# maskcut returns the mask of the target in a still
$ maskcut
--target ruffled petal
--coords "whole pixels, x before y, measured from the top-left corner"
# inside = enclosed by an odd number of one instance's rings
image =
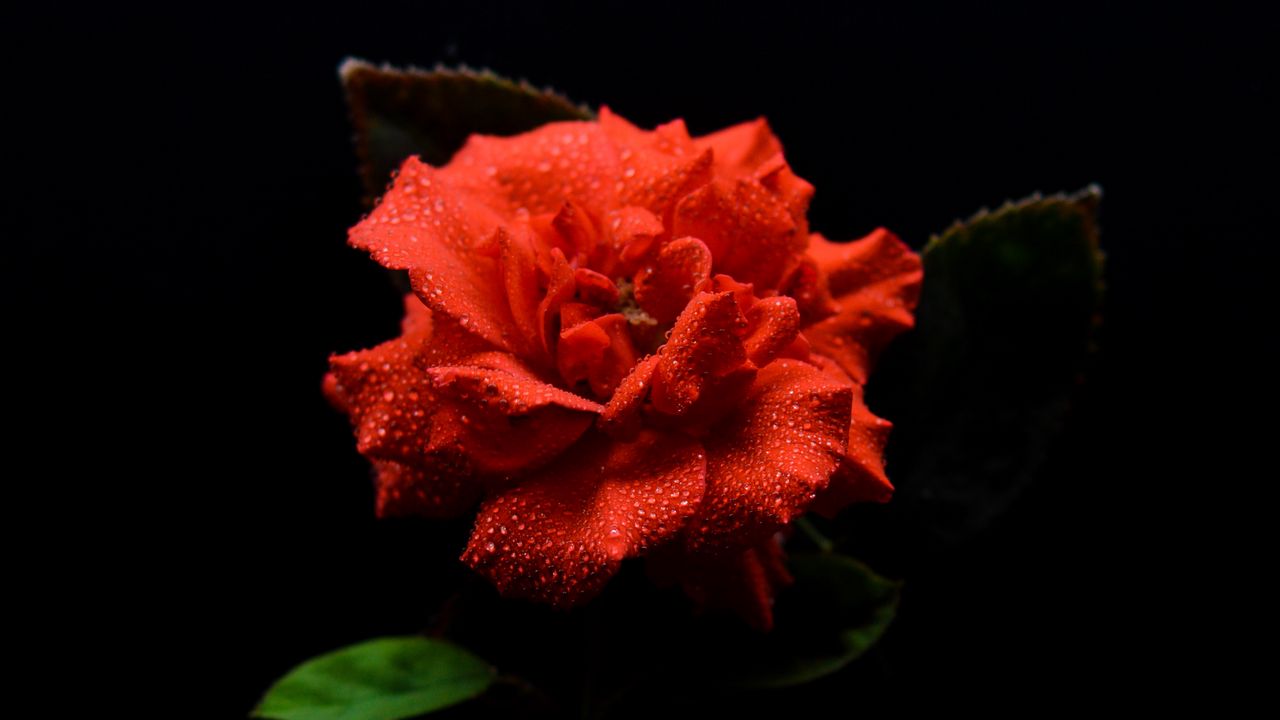
[[[651,381],[659,362],[658,355],[649,355],[637,363],[630,373],[620,383],[607,404],[598,422],[597,428],[620,440],[629,440],[635,437],[640,430],[642,421],[642,411],[651,387]]]
[[[586,379],[596,397],[607,399],[613,395],[614,391],[635,365],[637,354],[629,334],[629,323],[622,314],[614,313],[587,321],[561,333],[557,359],[561,375],[567,384],[571,386]]]
[[[671,229],[674,236],[694,236],[705,242],[714,256],[716,272],[728,274],[740,282],[752,283],[759,290],[774,290],[808,243],[781,200],[757,181],[740,179],[732,181],[717,180],[700,188],[683,199],[676,208]]]
[[[574,272],[577,297],[583,301],[601,308],[612,308],[617,306],[619,299],[619,291],[617,285],[606,276],[589,268],[577,267]]]
[[[643,207],[661,218],[667,218],[678,201],[696,188],[708,183],[712,176],[712,152],[697,150],[681,121],[674,121],[649,132],[641,130],[605,108],[601,108],[599,123],[619,148],[620,172],[615,187],[619,204]]]
[[[805,334],[815,351],[832,358],[858,383],[866,383],[871,366],[881,349],[894,337],[915,324],[912,312],[918,300],[923,273],[920,258],[893,234],[882,228],[861,239],[847,244],[830,243],[816,233],[812,236],[809,252],[827,276],[829,288],[840,307],[838,314],[806,329]]]
[[[555,248],[551,253],[553,263],[546,292],[538,306],[539,330],[542,347],[549,357],[554,357],[558,335],[557,325],[562,307],[574,297],[576,290],[575,272],[559,249]]]
[[[520,348],[524,357],[545,357],[545,349],[542,344],[541,316],[538,309],[544,293],[539,285],[539,268],[532,232],[509,232],[500,228],[495,238],[499,256],[500,267],[510,312],[514,326],[519,331],[519,341],[512,340],[512,345]]]
[[[698,292],[702,290],[709,279],[712,266],[712,256],[706,245],[697,239],[685,237],[674,241],[664,246],[652,263],[640,269],[635,278],[635,297],[640,306],[660,323],[665,324],[674,321]]]
[[[677,545],[671,545],[654,554],[647,562],[649,573],[661,585],[678,583],[699,608],[722,609],[735,613],[753,627],[767,632],[773,625],[773,604],[778,592],[792,583],[793,579],[785,565],[785,554],[775,538],[769,538],[754,546],[725,554],[707,555],[692,553]]]
[[[757,366],[762,367],[768,364],[783,350],[789,346],[796,340],[800,325],[800,315],[795,301],[791,297],[776,296],[758,301],[747,311],[748,332],[743,341],[749,360]]]
[[[503,349],[513,350],[507,339],[514,326],[504,294],[492,290],[503,285],[497,259],[477,254],[477,247],[502,225],[497,215],[456,188],[435,169],[420,162],[415,155],[405,161],[392,187],[369,216],[350,230],[348,243],[371,253],[378,262],[391,269],[408,269],[415,292],[433,310],[453,317],[463,327]]]
[[[854,502],[888,502],[892,497],[894,489],[885,472],[883,451],[892,427],[891,423],[874,415],[863,402],[861,388],[856,385],[847,453],[826,489],[820,492],[811,509],[826,517],[831,517]]]
[[[694,157],[671,156],[645,151],[635,151],[628,155],[625,149],[620,155],[623,159],[623,180],[617,184],[619,202],[648,209],[660,218],[668,218],[679,201],[697,188],[705,185],[711,180],[711,155],[707,152]]]
[[[806,254],[783,281],[779,290],[781,294],[791,297],[796,301],[801,317],[801,327],[807,327],[838,313],[839,307],[830,293],[825,274],[819,267],[815,259]]]
[[[566,607],[593,596],[617,570],[624,558],[637,556],[675,536],[697,506],[704,488],[705,460],[700,443],[680,435],[645,431],[632,443],[622,443],[596,433],[585,438],[558,461],[525,479],[522,483],[487,500],[481,509],[472,535],[462,559],[492,580],[504,594],[535,599]]]
[[[682,415],[696,402],[709,382],[741,366],[747,359],[741,338],[747,326],[732,292],[718,293],[701,293],[694,298],[677,320],[667,343],[661,348],[651,396],[654,407],[661,412],[671,415]]]
[[[754,177],[757,168],[782,151],[782,146],[772,132],[764,118],[758,118],[695,139],[694,142],[699,149],[712,149],[714,156],[714,163],[717,173],[729,178]]]
[[[425,370],[434,365],[455,362],[468,355],[492,349],[483,340],[461,329],[446,316],[434,318],[415,296],[405,297],[406,311],[403,336],[367,350],[332,356],[324,387],[331,402],[349,415],[357,438],[357,450],[370,458],[416,464],[426,462],[431,435],[430,417],[437,409],[439,400]]]
[[[573,200],[599,216],[614,204],[614,183],[620,174],[616,147],[597,122],[554,122],[515,137],[472,136],[445,169],[456,185],[508,216],[524,211],[533,214],[557,212],[566,200]]]
[[[714,426],[739,407],[751,391],[759,370],[749,361],[720,376],[708,378],[698,399],[683,413],[676,418],[663,415],[653,415],[650,419],[653,424],[665,427],[676,428],[695,437],[705,437],[714,430]]]
[[[587,263],[594,253],[601,231],[588,210],[570,200],[566,200],[551,221],[551,226],[569,249],[565,251],[566,255],[575,259],[575,263],[581,265]]]
[[[890,500],[894,489],[885,472],[884,449],[892,428],[891,423],[874,415],[865,404],[862,386],[855,383],[830,359],[815,355],[812,360],[829,375],[841,381],[852,383],[852,406],[848,446],[845,456],[826,489],[820,492],[810,510],[829,518],[854,502],[886,502]]]
[[[426,372],[441,401],[441,408],[432,418],[432,450],[450,449],[465,457],[480,473],[509,474],[529,469],[549,461],[575,442],[588,428],[603,406],[544,382],[510,355],[494,352],[472,356],[452,366],[430,368]]]
[[[756,173],[761,185],[769,190],[784,204],[795,223],[800,237],[807,237],[809,232],[807,212],[814,193],[814,186],[795,174],[779,153],[761,166]]]
[[[617,258],[616,267],[612,265],[601,269],[602,272],[610,273],[619,272],[629,275],[656,245],[658,237],[663,233],[664,227],[660,219],[651,212],[641,207],[627,206],[610,213],[607,223],[615,258]]]
[[[780,359],[760,370],[755,386],[742,405],[704,440],[708,457],[707,491],[696,517],[690,523],[686,533],[687,545],[695,551],[735,548],[758,542],[784,527],[807,508],[842,461],[848,441],[852,391],[849,384],[835,380],[809,364]]]
[[[453,453],[441,452],[431,456],[425,464],[407,465],[391,461],[374,461],[377,517],[405,517],[452,518],[466,512],[480,500],[482,485],[474,479],[470,466],[465,459]]]

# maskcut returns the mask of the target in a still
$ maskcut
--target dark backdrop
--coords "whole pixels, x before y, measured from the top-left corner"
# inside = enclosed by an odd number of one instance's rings
[[[16,438],[8,512],[20,522],[37,517],[24,541],[47,551],[18,561],[37,578],[31,598],[58,597],[52,628],[69,629],[89,654],[140,649],[117,693],[131,704],[164,686],[185,699],[181,713],[244,714],[273,678],[307,656],[362,638],[421,629],[462,571],[457,526],[373,520],[370,489],[343,417],[327,408],[318,389],[328,353],[368,346],[396,332],[399,304],[382,270],[343,241],[362,211],[337,67],[346,55],[402,64],[464,63],[551,86],[590,106],[605,104],[645,127],[682,116],[696,134],[764,114],[783,141],[794,169],[817,186],[811,224],[831,238],[852,238],[885,224],[917,248],[953,220],[1010,198],[1101,183],[1108,288],[1100,357],[1049,470],[990,529],[960,544],[902,554],[876,549],[908,583],[899,622],[859,671],[788,696],[785,705],[825,702],[854,715],[860,702],[933,699],[980,707],[1039,691],[1036,702],[1091,701],[1101,688],[1159,693],[1200,672],[1207,650],[1252,584],[1237,550],[1219,551],[1217,519],[1240,528],[1265,470],[1244,468],[1244,450],[1274,422],[1244,423],[1221,400],[1266,404],[1274,322],[1267,275],[1277,255],[1268,215],[1275,195],[1251,173],[1271,147],[1265,102],[1275,25],[1242,12],[1167,7],[1122,11],[1084,4],[829,8],[814,4],[597,3],[576,8],[516,2],[372,6],[89,8],[51,6],[5,11],[6,135],[5,288]]]

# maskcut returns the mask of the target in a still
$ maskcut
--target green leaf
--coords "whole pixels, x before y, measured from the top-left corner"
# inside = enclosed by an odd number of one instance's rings
[[[792,555],[789,564],[796,583],[780,593],[776,604],[774,629],[742,652],[735,654],[726,665],[726,675],[734,685],[759,688],[778,688],[808,683],[839,670],[862,655],[880,639],[896,614],[901,585],[877,574],[856,559],[833,553]]]
[[[254,717],[288,720],[393,720],[412,717],[448,707],[479,695],[493,682],[494,669],[467,651],[442,640],[414,636],[379,638],[344,648],[318,657],[299,665],[274,684],[253,713]]]
[[[933,238],[924,251],[924,280],[916,327],[879,362],[869,392],[869,404],[896,426],[889,445],[888,471],[899,490],[890,508],[901,517],[923,522],[935,539],[952,540],[972,535],[1008,506],[1043,468],[1053,441],[1060,431],[1088,360],[1101,305],[1103,257],[1099,249],[1096,216],[1101,194],[1096,185],[1076,194],[1032,198],[977,215]]]
[[[355,132],[355,143],[368,205],[372,205],[406,157],[416,154],[431,165],[444,165],[470,134],[515,135],[554,121],[592,119],[593,113],[554,93],[505,79],[488,72],[477,72],[466,69],[400,70],[385,66],[378,67],[357,59],[347,59],[338,70],[344,87]]]

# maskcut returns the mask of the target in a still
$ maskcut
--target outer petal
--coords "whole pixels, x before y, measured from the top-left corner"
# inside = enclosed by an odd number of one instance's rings
[[[642,554],[651,547],[674,537],[698,504],[704,488],[705,460],[700,444],[680,435],[645,431],[633,443],[621,443],[597,434],[589,435],[559,461],[527,478],[523,483],[488,500],[482,508],[463,559],[494,582],[503,593],[568,606],[591,597],[615,573],[624,558]]]
[[[705,242],[714,255],[716,272],[729,274],[737,281],[752,284],[761,291],[776,288],[804,250],[807,242],[782,201],[757,181],[740,179],[731,182],[718,180],[702,187],[681,200],[676,209],[671,230],[674,236],[694,236]]]
[[[472,476],[470,468],[464,459],[452,453],[443,452],[433,455],[428,463],[411,466],[389,461],[375,461],[376,481],[376,510],[378,517],[418,516],[432,518],[449,518],[457,516],[468,510],[480,500],[482,486]]]
[[[814,186],[793,173],[780,154],[758,168],[757,175],[761,184],[772,192],[784,203],[796,224],[801,236],[808,236],[807,210],[814,193]]]
[[[613,186],[620,173],[616,147],[597,122],[556,122],[514,137],[473,136],[447,166],[446,171],[455,184],[505,214],[515,214],[521,209],[533,214],[558,211],[566,200],[572,199],[598,215],[613,205],[615,193]]]
[[[865,384],[871,365],[879,352],[891,339],[914,324],[912,313],[918,299],[923,273],[920,258],[890,232],[882,228],[859,240],[843,245],[828,242],[819,235],[811,235],[810,253],[827,276],[830,290],[840,307],[838,314],[806,329],[805,334],[815,351],[832,358],[857,382]]]
[[[821,492],[810,509],[829,518],[851,504],[857,502],[886,502],[892,498],[893,488],[884,470],[884,449],[892,427],[891,423],[874,415],[864,403],[862,385],[854,383],[848,448],[845,456],[826,489]],[[821,356],[815,356],[811,359],[830,376],[851,383],[850,378],[832,361]]]
[[[410,156],[402,166],[391,190],[385,195],[372,213],[349,232],[349,244],[368,251],[383,265],[393,269],[408,269],[415,292],[431,309],[452,317],[462,326],[500,348],[511,349],[508,339],[514,326],[504,294],[493,291],[503,283],[496,259],[475,253],[482,240],[488,240],[501,224],[498,216],[454,186],[435,169]]]
[[[432,416],[432,450],[451,449],[462,455],[479,471],[487,473],[513,473],[545,463],[574,443],[588,428],[603,406],[543,382],[511,356],[500,353],[484,353],[467,359],[453,366],[431,368],[427,372],[445,410]]]
[[[600,125],[618,146],[621,170],[615,186],[619,203],[643,207],[661,218],[667,218],[675,204],[688,193],[710,181],[712,176],[712,152],[699,150],[690,139],[682,121],[674,121],[649,132],[638,129],[606,108],[601,108]]]
[[[712,266],[712,255],[707,246],[698,239],[686,237],[674,241],[664,246],[652,263],[642,267],[635,277],[635,297],[640,306],[660,323],[666,324],[675,320],[699,291],[703,289],[709,279]]]
[[[799,263],[783,281],[779,293],[793,298],[796,302],[801,316],[801,327],[806,327],[832,316],[839,311],[839,306],[831,296],[825,274],[818,266],[817,261],[807,254],[800,259]]]
[[[683,414],[696,402],[709,382],[730,372],[745,363],[746,355],[740,337],[747,327],[732,292],[714,293],[701,293],[691,301],[672,329],[669,340],[660,350],[652,394],[654,408],[671,416]]]
[[[714,156],[714,163],[717,173],[727,178],[752,177],[760,166],[782,151],[782,147],[763,117],[743,123],[694,139],[698,149],[712,149]]]
[[[714,166],[718,177],[726,179],[745,178],[756,179],[783,202],[803,235],[807,233],[806,213],[814,191],[813,186],[793,173],[783,158],[782,147],[762,117],[754,121],[740,124],[697,139],[695,143],[700,148],[710,148],[714,154]]]
[[[431,366],[454,362],[466,355],[491,349],[484,341],[460,328],[446,316],[434,318],[415,296],[405,298],[407,311],[404,336],[369,349],[330,357],[331,371],[325,381],[326,394],[334,404],[348,413],[356,434],[358,451],[371,458],[415,464],[427,462],[431,435],[430,417],[439,407],[439,401],[425,370]]]
[[[780,359],[760,370],[755,387],[740,408],[713,431],[705,441],[708,457],[707,493],[686,533],[687,545],[696,551],[737,548],[763,540],[803,513],[842,461],[847,447],[852,391],[848,383],[839,382],[804,362]]]
[[[725,555],[708,555],[692,554],[677,545],[669,546],[650,558],[648,565],[651,576],[661,584],[679,583],[690,598],[700,607],[724,609],[734,612],[755,628],[768,631],[773,625],[772,607],[777,592],[794,581],[785,566],[783,550],[774,538],[768,538],[757,545]]]

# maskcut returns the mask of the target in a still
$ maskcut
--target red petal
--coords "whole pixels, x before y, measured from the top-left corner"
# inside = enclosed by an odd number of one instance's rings
[[[486,353],[468,358],[455,366],[429,368],[427,372],[442,401],[442,411],[433,416],[432,449],[450,448],[465,456],[478,471],[489,473],[512,473],[545,463],[575,442],[590,425],[603,406],[545,383],[511,356],[501,353]]]
[[[619,440],[630,440],[639,432],[642,420],[641,411],[648,395],[653,375],[658,365],[659,359],[657,355],[649,355],[639,362],[618,386],[605,408],[598,422],[598,428]]]
[[[708,455],[708,488],[697,516],[691,521],[686,536],[691,549],[739,547],[762,540],[787,525],[795,517],[804,512],[819,491],[823,490],[844,456],[848,439],[852,391],[848,383],[839,382],[806,363],[781,359],[761,369],[754,389],[739,410],[713,431],[705,441]]]
[[[642,308],[662,324],[670,323],[676,319],[694,296],[709,281],[712,264],[712,255],[704,243],[697,239],[685,237],[674,241],[663,247],[651,264],[641,268],[635,276],[635,298]]]
[[[599,315],[600,310],[598,306],[577,302],[566,302],[561,306],[560,315],[560,326],[563,332],[580,324],[591,320]]]
[[[625,275],[631,275],[636,265],[654,248],[657,238],[664,230],[662,223],[654,214],[643,208],[633,206],[629,206],[610,213],[608,224],[612,245],[619,263],[617,268],[602,268],[602,272],[620,272]]]
[[[776,540],[769,538],[754,546],[727,554],[707,555],[691,553],[677,545],[666,546],[647,561],[650,573],[659,584],[680,583],[688,596],[700,607],[724,609],[735,613],[753,627],[767,631],[773,627],[772,609],[777,592],[794,582],[785,565],[783,551]]]
[[[795,298],[801,317],[801,327],[806,327],[834,315],[839,309],[828,288],[826,277],[812,257],[805,255],[800,259],[799,263],[783,281],[779,293]]]
[[[552,227],[572,250],[578,264],[586,263],[592,255],[601,232],[587,210],[567,199],[552,220]]]
[[[828,487],[820,493],[811,509],[826,517],[832,517],[842,509],[855,502],[889,502],[894,490],[884,471],[883,451],[892,427],[891,423],[872,414],[863,402],[861,388],[855,393],[849,439],[849,448],[843,461],[833,476]]]
[[[514,325],[504,296],[492,290],[502,285],[501,274],[495,259],[477,254],[477,246],[500,226],[499,216],[455,187],[436,170],[411,157],[403,165],[391,190],[385,195],[372,213],[349,232],[349,244],[368,251],[382,264],[392,269],[408,269],[415,291],[430,308],[455,318],[461,326],[499,347],[511,350],[507,338]]]
[[[659,362],[654,378],[652,401],[656,409],[670,415],[682,415],[696,402],[710,380],[724,375],[738,367],[747,359],[740,337],[746,325],[732,291],[717,294],[701,293],[693,299],[677,320],[667,343],[659,350]]]
[[[776,296],[756,302],[747,313],[748,333],[743,342],[750,361],[757,366],[762,367],[772,361],[777,354],[792,344],[797,337],[800,325],[800,315],[795,301],[790,297]]]
[[[750,178],[757,180],[781,200],[803,235],[807,233],[806,213],[814,191],[813,186],[793,173],[783,158],[782,147],[764,119],[760,118],[754,121],[740,124],[694,140],[698,147],[712,149],[715,157],[714,163],[717,174],[725,179]]]
[[[772,192],[783,202],[794,221],[801,236],[808,236],[807,210],[814,193],[814,186],[793,173],[780,154],[763,165],[758,171],[758,178],[761,184]]]
[[[729,275],[717,274],[712,279],[710,292],[720,293],[725,292],[732,292],[739,307],[740,312],[745,316],[756,302],[753,285],[738,282]]]
[[[325,383],[326,392],[334,404],[348,413],[357,437],[357,449],[369,458],[416,463],[425,462],[431,433],[430,418],[440,404],[425,370],[434,365],[455,362],[467,355],[491,349],[481,339],[462,330],[446,316],[433,318],[415,296],[405,297],[407,313],[404,323],[407,332],[401,337],[367,350],[332,356],[330,360],[331,371]]]
[[[715,271],[730,275],[738,281],[751,283],[761,290],[774,290],[804,250],[808,238],[801,234],[786,207],[772,192],[753,180],[720,181],[716,180],[685,197],[676,208],[672,229],[673,236],[694,236],[705,242],[715,258]]]
[[[500,263],[508,304],[514,325],[520,333],[522,355],[536,358],[545,353],[541,340],[542,335],[539,308],[543,293],[539,286],[539,271],[532,233],[517,231],[513,233],[500,229],[496,237],[499,253]]]
[[[618,182],[619,202],[625,205],[639,206],[649,210],[660,218],[667,218],[679,201],[697,188],[706,184],[711,178],[711,157],[709,152],[690,158],[664,155],[652,152],[638,150],[629,155],[625,149],[620,156],[623,160],[622,181]]]
[[[781,145],[772,132],[764,118],[759,118],[753,121],[742,123],[695,139],[695,144],[701,149],[713,150],[716,170],[727,177],[747,177],[754,176],[756,169],[765,162],[782,151]]]
[[[884,471],[884,449],[893,424],[874,415],[865,404],[861,385],[853,384],[853,399],[848,448],[845,456],[827,488],[821,492],[810,509],[827,517],[832,517],[842,509],[855,502],[887,502],[892,496],[893,488]],[[851,382],[849,377],[832,361],[821,356],[814,356],[813,360],[832,377]]]
[[[577,295],[583,301],[597,306],[601,308],[615,308],[619,301],[619,291],[617,285],[604,275],[588,268],[578,267],[575,271],[575,280]]]
[[[636,364],[638,356],[629,332],[629,323],[624,315],[615,313],[598,318],[593,322],[604,328],[610,339],[610,343],[598,365],[592,367],[588,378],[594,394],[598,397],[607,399],[612,396],[618,386]]]
[[[660,415],[651,417],[651,421],[657,425],[676,428],[695,437],[704,437],[713,431],[713,426],[738,408],[751,391],[759,370],[748,361],[722,376],[708,379],[698,399],[686,412],[677,418],[669,418]]]
[[[482,487],[472,476],[470,467],[462,457],[443,451],[432,456],[427,464],[411,466],[389,461],[375,461],[376,479],[376,509],[378,517],[395,517],[418,516],[432,518],[451,518],[462,514],[479,501]]]
[[[602,128],[618,144],[620,173],[615,186],[619,204],[640,206],[665,219],[680,198],[711,180],[712,152],[698,150],[690,139],[682,121],[674,121],[651,132],[640,130],[607,109],[602,107],[599,121]]]
[[[549,357],[554,357],[558,333],[557,324],[562,306],[573,298],[576,290],[575,273],[559,249],[552,249],[553,268],[549,280],[549,286],[538,307],[539,329],[543,348]]]
[[[614,144],[596,122],[555,122],[518,136],[505,138],[473,135],[445,169],[454,183],[510,217],[522,208],[533,214],[558,211],[566,200],[573,200],[598,215],[613,205],[613,185],[621,173]]]
[[[819,235],[813,235],[810,252],[827,276],[830,289],[841,309],[838,314],[806,329],[805,334],[815,351],[832,358],[857,382],[866,383],[872,361],[891,339],[914,324],[912,313],[918,299],[923,272],[920,258],[890,232],[881,228],[862,239],[843,245],[828,242]]]
[[[589,368],[599,363],[610,343],[610,338],[604,328],[591,320],[587,320],[561,332],[557,350],[557,363],[559,372],[566,386],[572,387],[587,379],[590,373]]]
[[[674,537],[698,504],[704,488],[705,460],[700,444],[680,435],[645,431],[634,443],[621,443],[601,435],[591,434],[554,464],[532,475],[519,485],[484,502],[463,559],[494,582],[504,594],[546,601],[565,607],[591,597],[614,575],[624,558],[635,556]]]
[[[608,399],[636,362],[636,352],[629,335],[629,324],[622,314],[615,313],[599,317],[562,332],[558,349],[558,360],[560,372],[566,383],[571,386],[583,380],[588,380],[595,396]]]

